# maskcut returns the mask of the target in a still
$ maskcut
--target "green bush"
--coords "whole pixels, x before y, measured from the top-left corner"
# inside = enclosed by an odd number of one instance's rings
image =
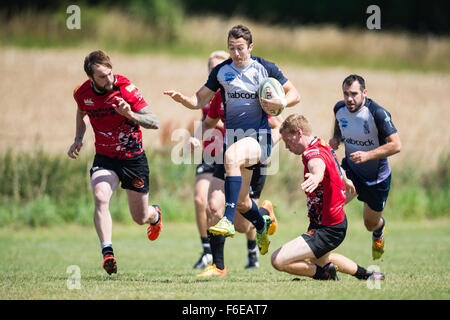
[[[13,225],[45,226],[72,223],[91,226],[93,219],[94,203],[89,178],[89,170],[92,163],[92,157],[82,157],[75,161],[69,159],[64,155],[49,155],[42,151],[27,153],[15,153],[9,151],[0,154],[0,226]],[[419,219],[449,216],[448,201],[450,197],[449,180],[450,157],[446,156],[440,163],[439,167],[433,171],[422,174],[408,166],[393,169],[392,185],[386,208],[385,215],[393,219]],[[164,218],[170,221],[195,221],[193,198],[193,188],[195,176],[195,165],[175,165],[170,162],[170,149],[146,150],[149,161],[150,171],[150,185],[149,204],[158,204],[164,209]],[[303,169],[297,158],[285,152],[280,152],[280,170],[274,175],[268,175],[261,199],[270,199],[276,207],[277,216],[281,220],[300,219],[306,221],[305,193],[299,188],[302,180]],[[134,220],[130,217],[126,192],[119,185],[111,200],[110,212],[114,221],[126,224],[132,224]],[[362,216],[362,204],[355,200],[346,206],[347,215]]]

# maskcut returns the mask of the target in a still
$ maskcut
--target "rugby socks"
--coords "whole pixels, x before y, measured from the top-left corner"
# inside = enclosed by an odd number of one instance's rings
[[[211,254],[211,247],[209,241],[210,240],[206,237],[201,237],[201,241],[203,249],[204,254]]]
[[[257,252],[257,248],[256,247],[257,243],[256,240],[247,240],[247,247],[249,255],[251,253],[255,253]]]
[[[252,223],[255,227],[258,233],[262,233],[264,231],[265,225],[265,221],[261,214],[260,215],[260,211],[257,206],[253,199],[251,199],[252,205],[251,209],[245,213],[241,213],[243,216],[245,218]],[[261,209],[267,211],[266,209],[260,208]]]
[[[364,268],[358,265],[357,266],[357,270],[355,274],[353,274],[353,276],[360,280],[366,280],[368,277],[368,271]]]
[[[213,264],[215,264],[218,269],[222,270],[225,268],[224,263],[224,251],[225,237],[221,235],[214,235],[208,232],[211,251],[213,258]]]
[[[373,232],[373,237],[375,240],[380,239],[383,235],[383,229],[385,226],[385,221],[383,217],[381,217],[382,221],[383,221],[382,226],[378,229],[374,231]]]
[[[101,245],[102,253],[104,257],[107,255],[112,255],[114,256],[113,248],[112,247],[112,243],[110,242],[102,242]]]
[[[224,187],[225,191],[225,211],[224,215],[230,222],[234,223],[234,214],[236,209],[236,205],[238,200],[242,182],[242,176],[227,176],[225,179],[225,183]]]

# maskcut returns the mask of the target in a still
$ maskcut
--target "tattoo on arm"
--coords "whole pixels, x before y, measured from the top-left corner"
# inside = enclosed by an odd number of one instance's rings
[[[153,114],[148,106],[147,106],[135,113],[135,122],[139,124],[141,126],[147,129],[158,129],[159,127],[159,122],[154,114]]]

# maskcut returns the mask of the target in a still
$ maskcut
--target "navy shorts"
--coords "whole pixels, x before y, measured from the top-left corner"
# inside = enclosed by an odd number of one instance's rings
[[[390,188],[391,180],[391,174],[386,179],[379,183],[371,186],[366,185],[346,164],[344,160],[342,163],[342,167],[345,171],[347,176],[353,183],[356,189],[358,195],[357,199],[361,201],[366,203],[373,210],[379,212],[383,211],[387,200]]]
[[[302,235],[303,239],[305,240],[317,259],[318,259],[327,253],[337,248],[343,241],[345,239],[347,227],[347,218],[345,217],[343,221],[337,225],[329,226],[319,226],[311,223],[308,228],[308,231]]]
[[[121,187],[124,189],[128,189],[142,193],[149,193],[149,170],[147,158],[144,151],[141,154],[131,159],[121,159],[111,158],[100,154],[96,154],[94,159],[92,168],[90,170],[90,176],[92,176],[94,172],[104,169],[114,171],[117,175],[121,183]]]
[[[259,162],[246,168],[250,170],[253,170],[257,168],[262,164],[266,164],[271,154],[272,148],[272,141],[271,134],[267,134],[257,133],[259,134],[247,136],[256,140],[260,146],[261,150],[261,154]],[[223,150],[227,150],[227,147],[231,146],[232,144],[224,144]],[[238,141],[239,140],[235,137],[233,144],[234,143]]]

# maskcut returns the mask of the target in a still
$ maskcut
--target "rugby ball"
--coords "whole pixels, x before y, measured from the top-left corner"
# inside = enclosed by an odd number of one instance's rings
[[[258,92],[259,99],[263,98],[268,99],[273,99],[271,98],[280,99],[285,98],[285,93],[283,88],[279,81],[272,77],[268,77],[263,80],[260,84]],[[267,110],[262,107],[264,111],[272,116],[278,116],[284,109],[284,107],[274,111]]]

